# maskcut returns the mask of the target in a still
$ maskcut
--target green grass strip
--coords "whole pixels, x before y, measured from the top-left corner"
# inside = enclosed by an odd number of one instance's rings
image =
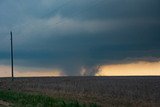
[[[55,99],[51,97],[45,95],[35,94],[31,94],[19,92],[9,91],[0,90],[0,99],[6,101],[11,102],[15,105],[12,107],[100,107],[95,104],[84,104],[80,103],[77,101],[65,101],[61,99]]]

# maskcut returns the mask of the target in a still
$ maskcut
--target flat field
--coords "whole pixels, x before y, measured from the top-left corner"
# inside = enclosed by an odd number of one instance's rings
[[[58,98],[66,100],[76,100],[80,102],[87,103],[97,103],[97,104],[102,106],[103,107],[160,107],[160,77],[37,77],[35,78],[15,78],[14,83],[13,81],[12,83],[10,78],[0,78],[0,89],[3,90],[12,90],[20,92],[24,92],[31,93],[31,94],[38,93],[49,96],[54,98]]]

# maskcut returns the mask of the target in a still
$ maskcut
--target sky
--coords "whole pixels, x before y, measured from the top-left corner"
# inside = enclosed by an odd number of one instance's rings
[[[14,64],[15,76],[80,76],[87,75],[98,76],[145,75],[160,75],[160,13],[159,15],[160,7],[160,0],[86,0],[20,0],[1,0],[0,3],[0,77],[10,76],[10,31],[13,31],[14,51]]]

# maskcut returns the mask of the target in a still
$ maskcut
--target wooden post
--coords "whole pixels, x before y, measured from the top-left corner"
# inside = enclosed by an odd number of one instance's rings
[[[11,71],[12,77],[12,81],[14,81],[14,70],[13,57],[13,42],[12,31],[10,32],[11,40]]]

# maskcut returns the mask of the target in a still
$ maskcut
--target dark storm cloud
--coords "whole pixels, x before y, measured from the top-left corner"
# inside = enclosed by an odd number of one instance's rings
[[[158,13],[159,13],[159,7],[160,1],[158,0],[151,1],[151,0],[112,0],[92,0],[88,1],[84,0],[78,1],[80,0],[76,0],[68,3],[70,4],[66,6],[59,10],[55,11],[55,10],[48,12],[48,16],[46,13],[46,17],[53,16],[57,14],[62,15],[60,16],[66,17],[80,19],[102,19],[119,18],[117,19],[126,18],[132,18],[143,17],[141,18],[148,17],[152,17],[159,18],[160,16]]]
[[[14,34],[15,56],[15,63],[17,66],[34,67],[39,68],[39,67],[49,69],[58,68],[64,71],[68,75],[80,75],[80,70],[83,68],[87,70],[92,75],[91,71],[95,72],[97,66],[105,64],[118,63],[123,63],[135,61],[139,60],[152,61],[156,61],[160,56],[160,35],[160,14],[158,14],[159,10],[160,10],[159,5],[160,4],[159,0],[99,0],[101,1],[93,0],[89,1],[83,0],[69,0],[65,1],[49,0],[35,0],[33,1],[29,0],[25,1],[19,0],[11,1],[7,0],[0,3],[0,38],[0,54],[1,64],[5,60],[9,60],[9,43],[8,30],[13,29]]]

